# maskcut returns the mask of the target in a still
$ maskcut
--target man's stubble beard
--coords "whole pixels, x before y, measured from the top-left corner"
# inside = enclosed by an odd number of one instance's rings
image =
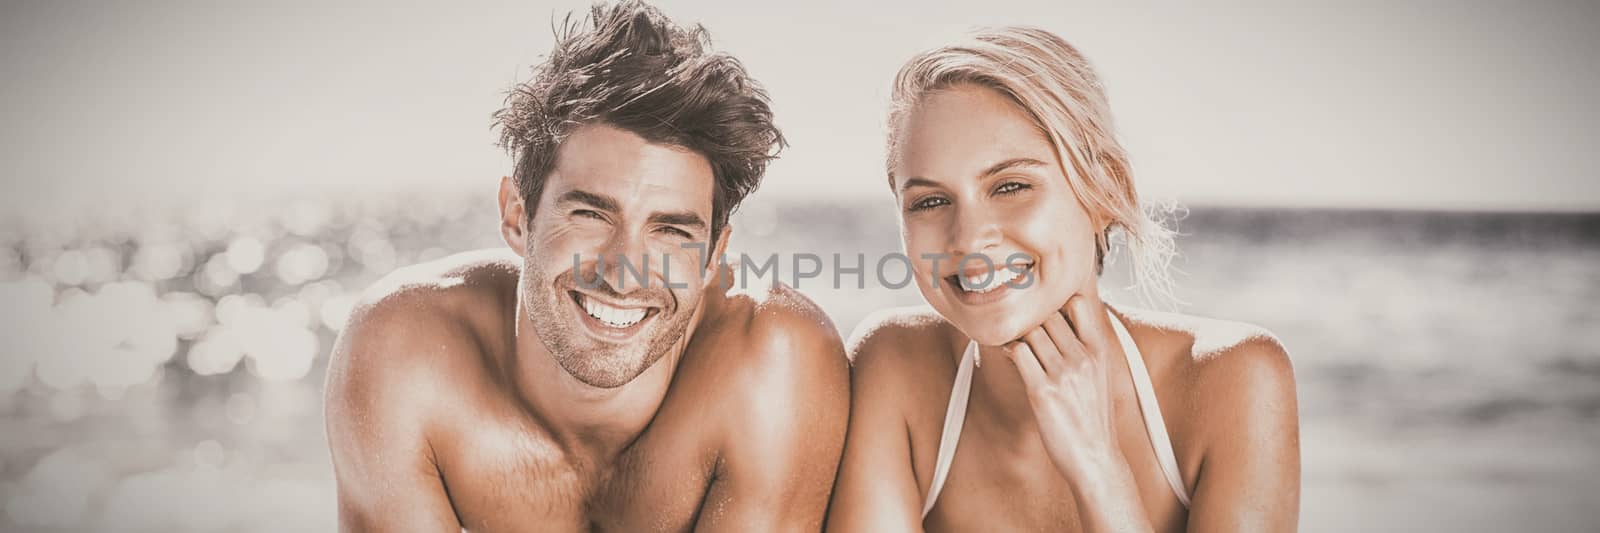
[[[660,309],[637,340],[619,345],[603,343],[593,339],[579,328],[586,327],[567,319],[579,311],[572,311],[569,296],[562,287],[575,287],[573,271],[569,270],[552,279],[531,257],[525,260],[519,298],[525,303],[529,319],[538,338],[565,372],[586,385],[608,389],[620,387],[631,382],[667,354],[682,347],[694,314],[692,309],[699,301],[689,302],[664,288],[654,287],[638,289],[644,291],[658,291],[657,305]],[[602,280],[598,291],[609,291],[610,284]],[[594,279],[594,271],[582,274],[587,279]]]

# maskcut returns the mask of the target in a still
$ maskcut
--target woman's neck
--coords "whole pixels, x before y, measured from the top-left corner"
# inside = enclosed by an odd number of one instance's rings
[[[1000,347],[980,346],[979,359],[982,364],[973,369],[973,380],[968,421],[981,416],[983,428],[999,433],[1002,442],[1031,442],[1038,439],[1022,439],[1023,436],[1037,434],[1037,423],[1028,400],[1025,386],[1008,354]]]
[[[1028,398],[1025,386],[1013,362],[1003,348],[991,346],[980,346],[978,361],[982,364],[974,368],[967,420],[969,424],[976,419],[982,419],[979,423],[986,432],[992,433],[998,442],[1011,443],[1019,450],[1026,449],[1038,441],[1038,425]],[[1105,362],[1110,396],[1117,407],[1128,405],[1136,406],[1131,381],[1126,377],[1130,371],[1122,357],[1109,357]],[[1112,314],[1118,322],[1126,322],[1120,310],[1113,310]]]

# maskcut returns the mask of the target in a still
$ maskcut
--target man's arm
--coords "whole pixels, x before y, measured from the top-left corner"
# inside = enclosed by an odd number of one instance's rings
[[[430,372],[425,363],[431,354],[419,353],[440,346],[438,339],[425,339],[431,326],[416,316],[426,314],[413,303],[395,302],[405,296],[394,295],[356,310],[336,344],[330,361],[326,389],[325,415],[337,485],[341,531],[461,531],[453,510],[427,440],[425,428],[430,413],[427,399],[436,393],[429,389],[439,382],[436,372]]]
[[[800,296],[789,296],[798,301],[765,303],[750,326],[749,364],[742,365],[735,378],[744,397],[729,399],[725,405],[730,414],[713,480],[696,525],[697,531],[818,531],[822,524],[842,448],[848,415],[849,389],[848,370],[838,333],[820,310]]]

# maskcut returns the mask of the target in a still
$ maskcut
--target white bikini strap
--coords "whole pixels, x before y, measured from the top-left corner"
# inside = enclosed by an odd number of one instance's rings
[[[1169,484],[1179,500],[1185,507],[1189,506],[1190,500],[1182,480],[1171,442],[1155,393],[1154,387],[1142,356],[1124,325],[1108,309],[1107,314],[1117,334],[1127,360],[1141,413],[1159,464]]]
[[[977,343],[970,341],[959,363],[946,413],[944,426],[939,445],[933,478],[925,502],[922,515],[925,518],[933,507],[941,491],[950,469],[963,425],[970,394],[974,362],[978,349]]]

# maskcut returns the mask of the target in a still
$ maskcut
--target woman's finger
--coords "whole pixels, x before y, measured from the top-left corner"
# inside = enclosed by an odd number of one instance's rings
[[[1070,298],[1067,303],[1068,316],[1078,339],[1086,348],[1087,354],[1091,357],[1098,357],[1103,354],[1112,353],[1118,346],[1115,334],[1107,320],[1107,312],[1092,289],[1088,294],[1080,293]]]
[[[1029,347],[1047,376],[1056,374],[1063,367],[1064,363],[1061,352],[1043,328],[1034,328],[1022,337],[1022,341]]]
[[[1070,364],[1080,358],[1087,357],[1085,346],[1080,342],[1064,315],[1058,312],[1050,314],[1041,327],[1049,337],[1063,359],[1064,363]]]
[[[1046,374],[1029,345],[1020,341],[1015,341],[1005,346],[1006,352],[1016,368],[1026,388],[1030,391],[1039,390],[1042,386],[1046,379]]]

